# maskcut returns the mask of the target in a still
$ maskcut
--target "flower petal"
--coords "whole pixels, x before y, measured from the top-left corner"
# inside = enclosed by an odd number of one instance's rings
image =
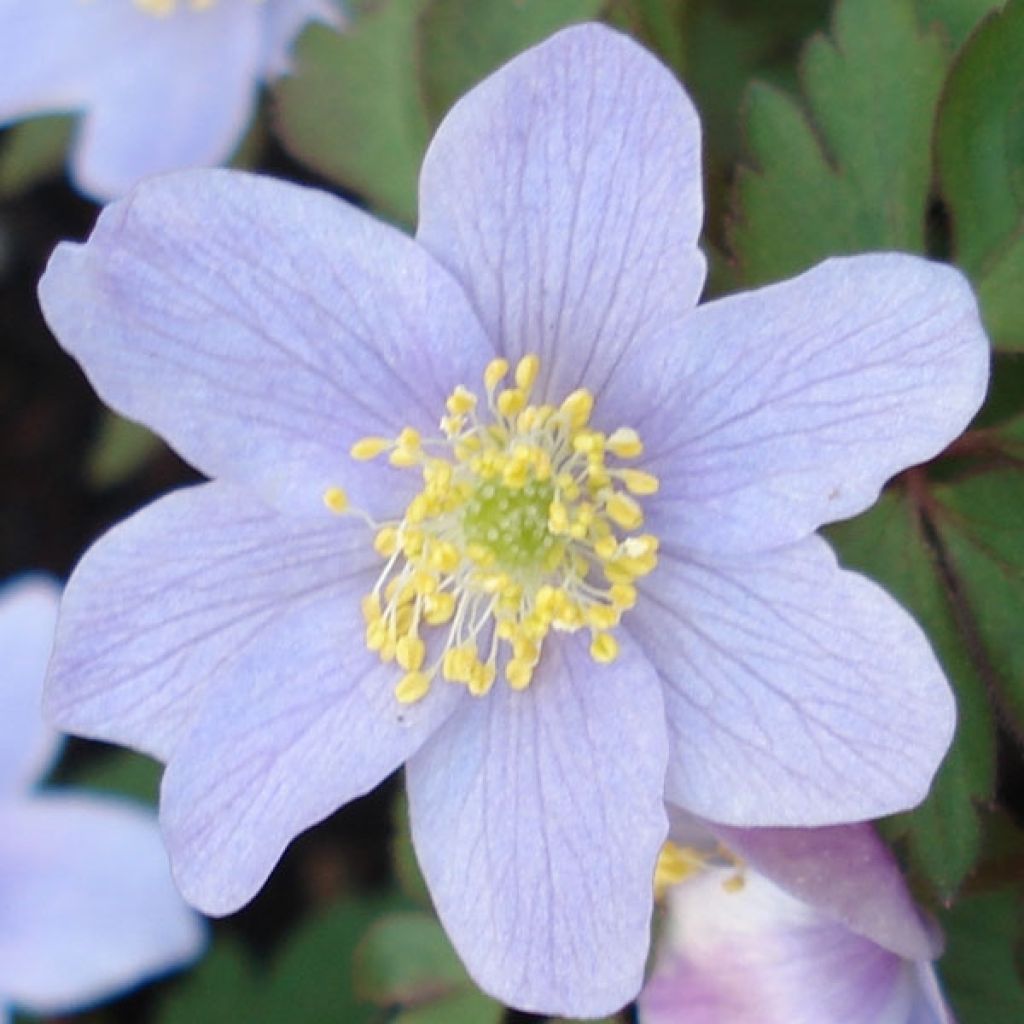
[[[555,400],[583,383],[598,391],[639,339],[692,309],[704,282],[705,260],[696,245],[702,218],[699,120],[687,96],[666,68],[628,38],[599,25],[568,28],[511,61],[460,100],[443,121],[426,155],[421,174],[419,240],[462,280],[489,334],[511,359],[533,351],[541,356],[541,386]]]
[[[251,5],[221,4],[196,17],[185,12],[167,22],[144,26],[149,35],[127,61],[128,50],[119,51],[89,101],[86,116],[76,137],[72,160],[73,180],[83,191],[102,201],[117,199],[147,177],[188,168],[218,165],[229,158],[241,141],[254,112],[263,67],[264,49],[262,13]]]
[[[55,758],[60,745],[57,733],[44,724],[41,705],[43,682],[53,643],[60,590],[55,582],[45,576],[22,576],[0,588],[0,648],[3,660],[0,681],[0,798],[29,786],[42,776]]]
[[[940,990],[934,966],[930,963],[919,962],[916,966],[915,989],[911,1011],[905,1024],[957,1024]]]
[[[205,931],[198,917],[185,906],[172,881],[154,815],[123,801],[67,795],[50,795],[0,806],[0,869],[5,897],[0,902],[0,989],[7,998],[37,1013],[54,1014],[75,1009],[196,958],[205,943]]]
[[[46,692],[46,713],[60,727],[80,735],[123,743],[166,761],[190,727],[210,687],[220,685],[229,663],[262,637],[291,608],[344,585],[355,574],[371,575],[376,558],[362,524],[324,514],[324,523],[282,516],[227,484],[213,483],[179,491],[155,502],[110,531],[87,552],[66,587]]]
[[[897,956],[801,904],[755,873],[748,873],[739,891],[729,883],[735,871],[715,868],[672,889],[665,946],[660,962],[640,1001],[641,1024],[824,1024],[906,1024],[915,988],[913,968]]]
[[[48,111],[85,110],[87,116],[74,146],[73,169],[76,185],[100,200],[123,195],[142,178],[167,171],[223,162],[238,144],[251,117],[265,57],[265,12],[251,4],[219,4],[198,16],[185,10],[157,19],[129,3],[69,3],[65,0],[46,0],[17,4],[10,14],[0,10],[5,30],[0,40],[0,65],[6,70],[0,82],[0,117],[7,119]]]
[[[164,777],[161,799],[161,820],[176,880],[187,899],[205,912],[217,915],[233,912],[253,897],[269,875],[288,843],[298,834],[371,789],[403,763],[467,694],[460,688],[440,684],[415,705],[399,705],[393,692],[402,671],[382,663],[364,646],[360,599],[370,588],[358,577],[349,577],[332,597],[306,605],[281,618],[224,672],[188,736],[176,750]]]
[[[706,823],[718,840],[747,864],[789,894],[886,949],[906,959],[929,960],[941,954],[941,944],[936,933],[927,928],[910,895],[897,861],[869,823],[808,829],[766,828],[745,829]]]
[[[923,798],[952,737],[955,709],[951,692],[925,636],[909,615],[878,586],[854,573],[840,570],[829,547],[815,536],[773,553],[711,565],[663,548],[659,564],[625,623],[663,679],[672,750],[666,792],[667,799],[704,818],[732,825],[827,825],[876,817],[911,807]]]
[[[969,285],[957,270],[905,254],[877,254],[830,260],[791,281],[709,303],[640,351],[631,371],[617,374],[602,402],[617,410],[632,403],[633,423],[647,442],[646,468],[661,477],[661,493],[646,504],[652,529],[698,551],[763,551],[804,538],[822,524],[854,515],[874,503],[884,482],[900,470],[935,456],[965,428],[983,400],[988,374],[988,344]]]
[[[394,470],[360,466],[347,457],[352,442],[365,434],[396,434],[405,424],[434,431],[447,395],[458,382],[477,381],[493,352],[458,285],[414,241],[328,194],[235,171],[191,171],[150,181],[102,213],[88,244],[59,246],[39,286],[44,313],[61,343],[80,362],[103,399],[118,411],[155,429],[204,473],[250,484],[282,508],[320,513],[323,491],[347,480],[363,508],[376,498],[394,503]]]
[[[409,762],[407,773],[412,831],[417,854],[442,922],[473,978],[489,993],[515,1007],[536,1012],[598,1017],[630,1001],[640,986],[649,937],[654,863],[667,830],[662,793],[666,754],[662,704],[655,677],[641,655],[628,642],[614,666],[596,668],[579,638],[565,638],[548,643],[537,677],[527,692],[516,693],[500,682],[488,696],[462,708]]]
[[[0,0],[0,21],[4,25],[0,37],[0,65],[4,70],[0,85],[0,121],[5,123],[35,114],[80,108],[95,94],[97,84],[109,71],[109,64],[120,46],[131,46],[127,54],[138,53],[148,40],[157,39],[152,19],[128,3],[69,3],[65,0],[35,0],[31,4],[18,0]]]

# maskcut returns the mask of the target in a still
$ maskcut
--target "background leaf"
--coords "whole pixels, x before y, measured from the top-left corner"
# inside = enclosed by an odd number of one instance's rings
[[[923,23],[928,24],[934,22],[940,23],[956,47],[960,46],[985,15],[1001,6],[1006,0],[917,0],[919,13]]]
[[[940,917],[947,939],[947,951],[940,964],[940,972],[959,1024],[1019,1024],[1024,1018],[1024,982],[1021,971],[1022,955],[1022,923],[1024,919],[1024,903],[1019,886],[964,898],[958,905]]]
[[[383,213],[408,226],[415,222],[417,173],[431,131],[413,62],[416,22],[427,0],[365,0],[354,5],[357,16],[343,35],[323,26],[314,26],[304,33],[296,49],[293,74],[281,80],[275,88],[277,131],[291,153],[340,187],[358,192]]]
[[[59,115],[32,119],[12,127],[5,133],[0,150],[0,198],[9,200],[41,181],[61,174],[76,120],[70,116]]]
[[[805,50],[801,67],[807,111],[777,90],[760,85],[749,96],[746,119],[748,146],[757,169],[740,169],[736,195],[736,220],[729,238],[745,284],[756,284],[792,275],[829,256],[842,252],[895,248],[919,252],[925,249],[925,218],[929,192],[932,125],[947,58],[940,34],[919,27],[911,0],[839,0],[834,16],[832,38],[815,37]]]
[[[427,0],[419,24],[419,64],[425,105],[431,119],[437,123],[455,101],[494,69],[525,49],[543,40],[556,31],[572,23],[595,19],[602,13],[606,0],[502,0]]]
[[[104,415],[99,431],[86,464],[86,472],[90,483],[97,489],[118,485],[128,479],[144,465],[153,455],[163,447],[163,442],[155,435],[144,427],[108,411]]]
[[[176,983],[162,1005],[158,1018],[160,1024],[223,1024],[227,1021],[257,1022],[260,1018],[254,965],[239,943],[226,938],[219,938],[198,965]]]
[[[942,193],[950,209],[955,258],[976,281],[988,327],[997,345],[1005,349],[1024,350],[1024,121],[1024,0],[1010,0],[1004,9],[986,20],[964,46],[950,75],[941,106],[937,138],[937,159]]]
[[[995,727],[983,674],[974,655],[972,638],[965,634],[958,613],[960,602],[949,567],[943,565],[937,525],[930,500],[919,477],[917,485],[890,489],[873,509],[854,520],[833,525],[827,532],[846,566],[863,572],[878,582],[915,615],[931,640],[957,692],[958,722],[953,745],[937,776],[927,800],[919,809],[892,820],[887,834],[904,840],[914,864],[945,901],[953,897],[979,856],[981,838],[977,804],[992,798],[995,774]]]

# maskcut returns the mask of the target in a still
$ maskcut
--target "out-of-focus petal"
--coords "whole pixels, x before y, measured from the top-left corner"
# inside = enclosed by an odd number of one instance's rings
[[[83,190],[101,200],[117,198],[143,178],[163,172],[223,162],[236,147],[251,116],[265,57],[265,12],[253,3],[220,3],[199,15],[185,9],[160,19],[144,13],[127,0],[100,3],[63,0],[0,1],[4,30],[0,40],[0,119],[10,119],[47,111],[82,110],[87,114],[76,141],[72,161],[74,179]]]
[[[443,924],[476,982],[498,998],[533,1011],[594,1017],[613,1011],[636,995],[648,947],[654,863],[667,830],[662,794],[666,754],[662,703],[656,678],[634,647],[627,645],[613,666],[595,666],[578,636],[548,642],[537,676],[528,691],[515,693],[499,680],[491,694],[460,709],[408,763],[407,776],[413,837],[417,854]]]
[[[195,958],[205,943],[205,932],[198,917],[186,907],[172,882],[154,815],[120,801],[57,794],[0,805],[0,990],[15,1003],[37,1013],[52,1014],[81,1007]]]
[[[689,319],[667,329],[616,374],[602,400],[615,409],[633,407],[633,423],[648,445],[644,468],[660,476],[661,491],[645,505],[651,529],[681,546],[707,552],[768,550],[807,536],[824,523],[852,516],[874,503],[884,482],[897,472],[935,456],[965,428],[984,398],[988,376],[989,348],[970,286],[956,269],[891,252],[830,260],[790,281],[702,305]]]
[[[399,767],[467,694],[463,688],[439,682],[424,700],[412,705],[399,704],[393,692],[401,673],[393,664],[384,664],[364,646],[360,599],[369,589],[359,576],[347,576],[330,597],[300,607],[273,624],[220,678],[188,736],[178,747],[164,777],[161,798],[161,819],[176,881],[188,900],[205,912],[218,915],[236,911],[260,889],[290,840],[346,803],[366,792]]]
[[[640,1000],[640,1021],[647,1024],[906,1024],[915,990],[914,968],[892,953],[811,910],[754,873],[748,873],[739,891],[728,883],[734,873],[729,869],[713,869],[672,889],[665,946],[657,967]]]
[[[875,583],[839,568],[829,547],[816,536],[772,553],[709,565],[663,547],[657,572],[643,583],[638,603],[625,622],[663,679],[672,748],[666,791],[667,799],[702,817],[733,825],[827,825],[876,817],[913,806],[923,798],[952,737],[955,709],[950,688],[924,634],[910,616]]]
[[[45,773],[59,749],[59,739],[55,731],[44,724],[41,705],[43,682],[53,643],[60,590],[55,582],[41,575],[23,577],[7,584],[0,591],[0,798],[30,785]]]
[[[704,281],[705,262],[696,245],[703,215],[699,123],[689,99],[666,68],[627,37],[595,24],[567,29],[511,61],[459,101],[441,124],[425,158],[421,174],[419,240],[462,280],[489,334],[511,359],[532,351],[541,355],[540,391],[555,401],[583,383],[598,391],[650,333],[693,308]]]
[[[191,171],[150,181],[105,210],[86,245],[59,245],[39,286],[43,310],[59,341],[82,365],[101,398],[120,412],[153,428],[204,473],[250,484],[287,512],[322,512],[321,496],[331,485],[350,485],[354,500],[375,512],[374,498],[395,512],[394,480],[407,474],[353,462],[347,454],[352,442],[366,434],[395,434],[407,424],[434,433],[447,395],[457,383],[476,382],[493,352],[459,286],[420,246],[397,231],[325,193],[235,171]]]
[[[101,538],[83,557],[66,587],[46,693],[46,713],[59,726],[80,735],[126,744],[166,761],[191,725],[210,687],[222,684],[230,662],[261,639],[292,608],[349,584],[353,575],[371,586],[375,559],[368,531],[354,519],[336,519],[324,510],[322,523],[282,516],[228,484],[214,483],[178,491],[143,509]]]
[[[778,828],[743,829],[707,823],[718,839],[745,863],[791,895],[892,952],[907,959],[928,960],[938,956],[942,949],[936,933],[925,925],[908,890],[897,861],[869,823],[808,829]]]

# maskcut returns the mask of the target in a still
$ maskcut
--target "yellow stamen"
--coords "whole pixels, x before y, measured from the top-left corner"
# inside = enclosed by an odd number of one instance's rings
[[[391,442],[386,437],[363,437],[354,443],[350,450],[351,457],[360,461],[367,461],[375,458],[391,446]]]
[[[707,864],[707,860],[701,852],[692,847],[679,845],[669,839],[664,845],[657,860],[654,879],[655,898],[660,900],[669,888],[701,872]]]
[[[647,496],[657,493],[659,486],[659,479],[652,474],[634,469],[625,469],[620,471],[620,476],[629,491],[634,495]]]
[[[349,501],[346,493],[342,488],[336,487],[331,487],[324,492],[323,499],[325,506],[333,513],[337,515],[345,514],[349,507]]]
[[[615,638],[611,633],[603,632],[595,634],[591,642],[590,651],[592,657],[595,661],[606,664],[615,660],[618,655],[619,647]]]
[[[411,671],[402,677],[395,690],[395,695],[399,703],[408,704],[414,703],[425,697],[429,690],[430,684],[430,678],[426,673],[419,671]]]
[[[413,469],[422,481],[399,520],[374,524],[374,549],[386,561],[380,578],[362,606],[368,648],[403,672],[395,691],[397,701],[408,704],[425,697],[438,676],[482,698],[501,674],[511,689],[526,690],[533,684],[549,632],[589,630],[591,658],[604,665],[617,659],[620,647],[613,632],[638,599],[634,582],[657,565],[657,538],[632,533],[644,523],[638,498],[657,492],[658,478],[639,468],[623,467],[614,460],[638,457],[643,448],[635,429],[620,428],[607,435],[589,426],[595,397],[582,387],[560,402],[530,404],[542,370],[537,355],[527,354],[517,362],[510,382],[508,360],[493,359],[484,372],[486,403],[460,384],[447,397],[440,436],[425,440],[410,426],[393,438],[366,436],[352,446],[352,457],[365,461],[384,455],[392,466]],[[340,514],[349,510],[340,487],[324,494],[325,503]],[[433,658],[423,630],[442,629]]]

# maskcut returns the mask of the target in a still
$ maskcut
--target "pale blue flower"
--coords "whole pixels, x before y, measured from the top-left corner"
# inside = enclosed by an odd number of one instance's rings
[[[287,51],[303,26],[312,19],[338,22],[338,6],[327,0],[0,0],[0,126],[34,115],[64,112],[82,112],[72,152],[70,173],[77,188],[101,202],[123,195],[142,178],[168,171],[223,163],[231,156],[249,125],[261,83],[287,69]]]
[[[679,879],[666,893],[666,921],[654,972],[639,999],[639,1020],[646,1024],[954,1024],[940,991],[932,962],[942,949],[936,931],[921,919],[892,856],[867,824],[814,829],[727,829],[690,820],[675,826],[672,839],[680,844],[665,857],[667,882],[675,871]]]
[[[59,735],[43,724],[40,706],[43,680],[57,615],[58,587],[43,577],[24,577],[0,589],[0,1021],[12,1007],[53,1016],[78,1009],[194,959],[206,943],[202,922],[184,903],[173,884],[154,814],[123,800],[56,788],[34,788],[58,755]]]
[[[664,801],[736,825],[820,825],[887,814],[920,801],[952,736],[951,691],[920,628],[880,587],[840,568],[815,528],[869,507],[890,475],[939,453],[968,423],[985,394],[989,351],[970,289],[956,270],[908,255],[879,254],[829,261],[792,281],[694,308],[703,284],[699,126],[692,104],[666,69],[627,38],[602,27],[568,29],[494,73],[453,108],[433,140],[420,177],[420,225],[415,241],[328,194],[234,172],[192,172],[148,183],[105,211],[87,244],[60,246],[39,288],[47,321],[108,404],[157,431],[213,482],[166,496],[102,538],[81,562],[67,588],[47,702],[61,727],[137,747],[167,762],[161,813],[176,876],[186,896],[207,912],[229,913],[253,897],[292,838],[406,763],[413,839],[441,918],[475,979],[498,998],[528,1010],[600,1016],[638,992],[649,938],[652,870],[667,829]]]

